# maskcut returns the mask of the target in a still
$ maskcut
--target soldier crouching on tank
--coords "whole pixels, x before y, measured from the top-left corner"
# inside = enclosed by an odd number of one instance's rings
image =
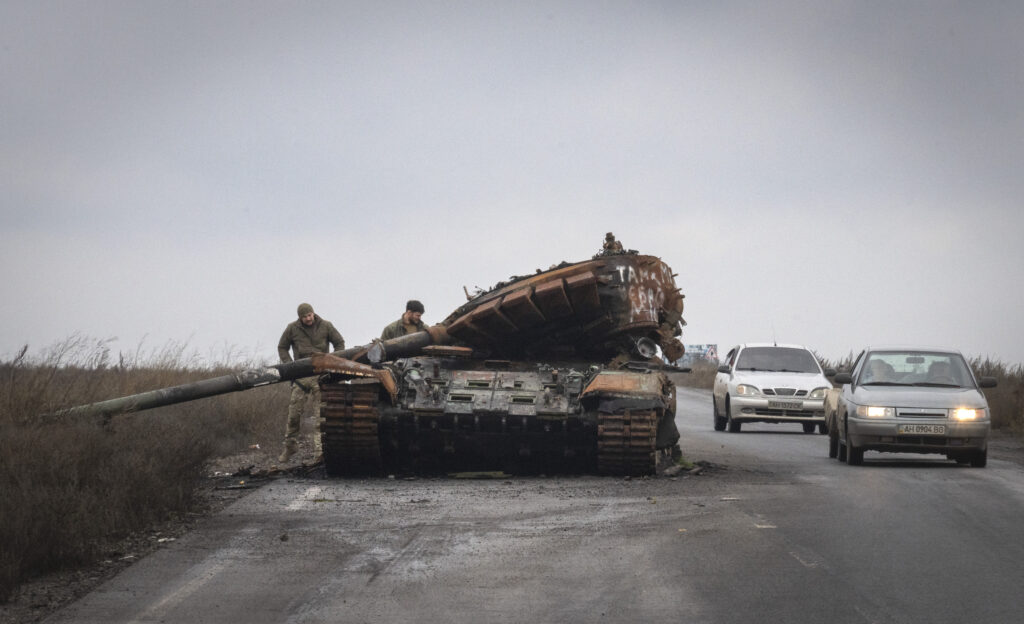
[[[315,353],[328,353],[328,343],[334,346],[334,351],[344,349],[344,340],[332,323],[316,315],[311,305],[303,302],[297,309],[298,319],[288,324],[279,341],[278,350],[281,363],[291,362],[290,348],[296,360],[310,357]],[[292,385],[283,450],[277,461],[284,463],[297,451],[301,417],[307,399],[311,397],[313,401],[313,415],[317,430],[314,435],[314,464],[322,461],[322,442],[319,430],[320,422],[320,392],[317,377],[313,376],[292,381]]]
[[[381,335],[381,340],[388,340],[409,334],[425,330],[426,326],[421,319],[424,309],[423,304],[417,300],[409,300],[406,305],[406,310],[400,318],[385,327]]]
[[[623,247],[620,241],[617,240],[612,232],[608,232],[603,243],[603,250],[604,254],[619,253],[623,251]]]

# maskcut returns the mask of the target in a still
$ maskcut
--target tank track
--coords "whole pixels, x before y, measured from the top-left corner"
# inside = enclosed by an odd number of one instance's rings
[[[379,413],[377,406],[379,395],[379,384],[374,381],[353,380],[349,382],[328,380],[321,383],[321,416],[323,420],[321,427],[325,468],[328,476],[341,476],[380,475],[382,471],[382,460],[379,437]]]
[[[599,413],[598,428],[598,474],[613,476],[640,476],[656,474],[656,444],[657,410],[627,410],[615,414]]]

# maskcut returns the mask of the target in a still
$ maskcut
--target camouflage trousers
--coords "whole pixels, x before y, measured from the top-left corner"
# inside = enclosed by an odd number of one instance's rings
[[[307,400],[311,398],[313,405],[313,416],[315,429],[313,437],[314,443],[314,454],[322,453],[322,442],[320,432],[320,416],[321,394],[317,377],[308,377],[293,381],[288,410],[288,416],[286,425],[285,440],[286,447],[297,448],[298,436],[300,431],[301,419]]]

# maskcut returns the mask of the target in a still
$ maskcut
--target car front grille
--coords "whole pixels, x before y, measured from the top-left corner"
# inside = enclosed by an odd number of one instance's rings
[[[758,407],[754,411],[756,415],[773,416],[798,417],[804,417],[809,418],[817,416],[822,416],[824,412],[816,412],[812,410],[791,410],[783,409]]]
[[[947,414],[946,410],[925,409],[913,408],[897,408],[897,415],[901,418],[919,418],[942,419],[947,419]]]
[[[802,397],[807,395],[807,390],[797,390],[793,388],[764,388],[762,393],[768,396],[793,396]]]

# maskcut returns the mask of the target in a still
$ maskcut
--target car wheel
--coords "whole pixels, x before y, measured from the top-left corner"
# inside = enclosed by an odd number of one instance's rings
[[[839,433],[837,430],[836,435],[838,449],[837,450],[837,458],[839,462],[846,462],[847,458],[847,446],[845,440],[839,438]]]
[[[726,418],[719,416],[717,406],[717,402],[713,396],[713,415],[714,431],[724,431],[726,427]]]
[[[970,463],[972,467],[979,468],[984,468],[987,464],[987,449],[976,452],[972,457]]]
[[[818,424],[818,432],[823,435],[828,433],[828,429],[827,424],[823,422]]]
[[[731,406],[727,395],[726,400],[726,418],[728,431],[731,433],[737,433],[741,431],[742,423],[736,421],[732,419],[731,412]]]
[[[809,434],[814,432],[816,426],[815,423],[802,423],[803,432]]]
[[[836,458],[838,454],[839,446],[838,435],[834,433],[829,433],[829,445],[828,458]]]
[[[864,449],[854,446],[851,441],[847,431],[846,442],[846,460],[849,465],[854,466],[862,465],[864,453]]]

